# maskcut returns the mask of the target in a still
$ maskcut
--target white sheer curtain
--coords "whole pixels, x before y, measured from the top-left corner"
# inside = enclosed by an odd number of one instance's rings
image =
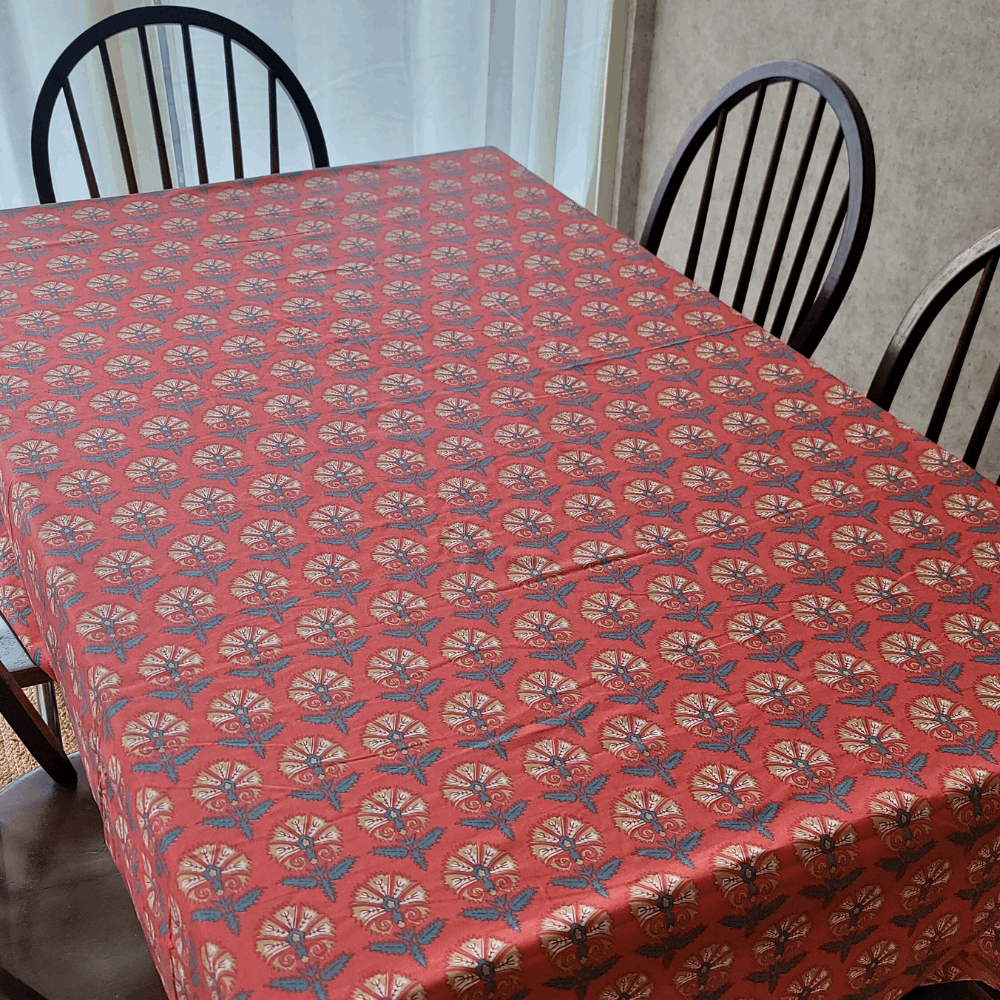
[[[235,20],[260,36],[286,60],[310,95],[324,129],[331,163],[359,163],[489,144],[499,146],[575,200],[593,206],[612,0],[189,0],[193,4]],[[37,202],[30,166],[29,134],[35,98],[52,61],[81,30],[110,13],[139,4],[116,0],[0,0],[0,133],[0,205],[6,207]],[[208,33],[192,32],[210,178],[233,176],[221,41]],[[94,62],[76,70],[72,83],[103,193],[125,192],[98,62]],[[133,37],[112,53],[123,94],[141,189],[160,187],[137,45]],[[151,45],[161,87],[160,104],[165,118],[168,93],[162,79],[169,65],[178,136],[169,146],[174,174],[192,185],[197,179],[179,32],[168,28],[160,46]],[[266,76],[251,57],[237,53],[236,65],[246,176],[266,173],[268,168]],[[50,142],[57,199],[67,200],[88,195],[63,100],[59,98]],[[310,163],[300,128],[287,104],[280,108],[282,170],[303,168]]]

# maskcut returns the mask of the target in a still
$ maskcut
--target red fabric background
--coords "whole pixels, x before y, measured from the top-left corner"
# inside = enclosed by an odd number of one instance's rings
[[[6,214],[0,264],[4,612],[66,688],[89,776],[160,972],[172,997],[541,998],[898,997],[917,984],[970,976],[1000,985],[1000,771],[996,743],[1000,691],[1000,628],[990,607],[999,560],[997,490],[495,151],[485,150]]]

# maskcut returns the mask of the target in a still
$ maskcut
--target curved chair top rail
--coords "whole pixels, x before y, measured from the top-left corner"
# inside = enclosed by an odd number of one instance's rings
[[[719,295],[765,92],[771,83],[792,82],[783,110],[732,306],[742,312],[798,84],[807,84],[820,94],[753,319],[763,326],[825,105],[830,105],[841,127],[827,162],[776,316],[776,336],[781,333],[842,143],[847,147],[849,183],[790,335],[789,344],[809,357],[824,335],[854,276],[868,236],[872,215],[876,180],[874,148],[864,111],[852,91],[836,76],[814,65],[799,61],[778,61],[757,66],[731,81],[706,106],[687,131],[663,174],[639,243],[656,254],[669,216],[690,166],[710,135],[715,134],[685,274],[693,279],[709,205],[727,113],[753,94],[755,101],[730,200],[709,291]],[[832,253],[833,259],[821,288],[820,279]],[[834,255],[832,246],[839,230],[842,234]]]
[[[890,408],[905,372],[925,334],[950,299],[974,276],[982,273],[925,436],[934,442],[938,440],[947,412],[1000,257],[1000,226],[985,234],[942,268],[923,288],[905,314],[885,352],[869,388],[868,397],[886,411]],[[975,466],[1000,400],[1000,370],[998,370],[962,460]]]
[[[31,155],[38,197],[42,204],[55,202],[48,147],[48,133],[58,93],[64,92],[91,197],[100,196],[69,81],[69,73],[95,47],[99,49],[116,127],[118,141],[130,194],[138,190],[122,112],[106,43],[107,39],[134,28],[138,33],[148,98],[154,128],[159,164],[164,190],[173,187],[145,27],[152,25],[179,25],[181,30],[200,184],[208,183],[202,124],[190,37],[190,27],[208,29],[223,37],[235,178],[243,178],[242,150],[232,50],[233,41],[251,53],[268,68],[271,173],[279,172],[276,85],[280,81],[297,112],[308,141],[314,168],[329,166],[329,158],[320,122],[308,95],[287,63],[259,37],[231,19],[199,9],[173,5],[135,8],[109,16],[82,32],[58,57],[44,81],[34,111],[31,134]]]

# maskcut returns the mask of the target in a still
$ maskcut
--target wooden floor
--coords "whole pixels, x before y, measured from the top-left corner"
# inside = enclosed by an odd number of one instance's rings
[[[38,769],[0,790],[0,1000],[165,1000],[165,994],[153,965],[124,884],[104,844],[100,817],[77,757],[73,756],[80,780],[76,790],[60,788]],[[913,990],[905,1000],[1000,1000],[1000,994],[968,984],[957,983]]]

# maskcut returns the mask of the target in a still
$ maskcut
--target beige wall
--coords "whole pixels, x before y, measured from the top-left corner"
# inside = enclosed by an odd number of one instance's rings
[[[938,268],[985,231],[1000,224],[1000,0],[697,0],[657,0],[641,146],[633,139],[631,154],[639,159],[634,235],[641,231],[655,188],[676,144],[697,113],[728,80],[756,64],[789,57],[816,63],[841,77],[856,94],[867,114],[875,145],[878,179],[874,218],[866,251],[851,289],[815,360],[864,392],[885,347],[911,301]],[[901,399],[900,415],[917,423],[917,410]]]

